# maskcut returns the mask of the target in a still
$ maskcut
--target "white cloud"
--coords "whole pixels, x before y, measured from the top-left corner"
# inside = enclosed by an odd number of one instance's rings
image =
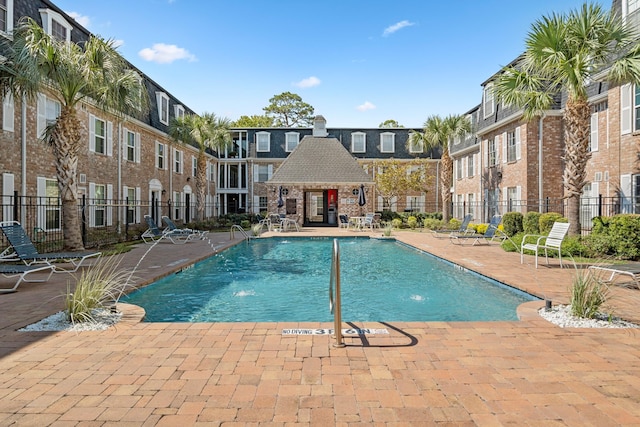
[[[296,86],[302,88],[308,88],[320,85],[321,81],[321,80],[314,76],[313,76],[306,78],[296,83],[292,83]]]
[[[77,22],[81,25],[86,28],[89,28],[90,24],[90,18],[88,17],[72,11],[73,12],[65,12]]]
[[[114,48],[118,48],[124,45],[125,44],[124,40],[120,39],[113,39],[113,44]]]
[[[416,24],[407,20],[403,20],[384,29],[383,36],[385,37],[394,33],[398,31],[403,28],[415,25]]]
[[[191,62],[196,61],[197,58],[186,50],[175,45],[169,45],[162,43],[156,43],[150,48],[144,48],[138,53],[140,57],[147,61],[151,61],[163,64],[166,63],[171,63],[177,60],[186,59]]]
[[[372,103],[368,101],[365,101],[364,103],[356,107],[357,110],[362,111],[366,111],[376,109],[376,106]]]

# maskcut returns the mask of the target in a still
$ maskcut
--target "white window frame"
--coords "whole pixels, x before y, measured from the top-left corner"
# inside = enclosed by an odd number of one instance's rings
[[[468,214],[472,215],[472,218],[475,217],[475,194],[473,193],[468,193],[467,196],[467,210]]]
[[[417,138],[413,139],[410,139],[409,150],[410,153],[423,153],[424,151],[424,144],[419,142]]]
[[[168,168],[167,155],[167,144],[161,143],[163,142],[156,141],[155,158],[155,167],[158,169],[165,170]]]
[[[162,124],[169,125],[169,98],[166,93],[162,92],[156,92],[156,96],[158,112],[159,120]]]
[[[268,181],[271,177],[273,172],[273,164],[254,164],[254,182],[264,182]]]
[[[215,182],[216,173],[215,164],[213,163],[208,163],[207,168],[208,166],[208,180],[211,182]]]
[[[493,91],[493,84],[489,83],[484,87],[483,94],[483,118],[485,119],[489,117],[494,114],[495,110],[495,97]]]
[[[3,98],[3,114],[2,129],[9,132],[14,132],[15,114],[15,106],[13,96],[9,93]]]
[[[128,203],[125,207],[124,220],[129,224],[138,224],[140,221],[140,201],[141,187],[131,187],[123,186],[123,191],[124,199],[121,203]],[[129,220],[129,211],[133,212],[131,220]]]
[[[193,177],[197,177],[197,159],[195,156],[191,156],[192,168],[192,175]]]
[[[395,133],[391,132],[384,132],[380,134],[380,153],[395,153]],[[390,148],[386,146],[390,144]]]
[[[61,229],[61,206],[58,185],[56,179],[51,179],[43,177],[37,177],[37,196],[43,199],[38,202],[38,210],[37,221],[38,227],[45,231],[55,231]],[[48,220],[53,215],[52,221]]]
[[[48,126],[57,120],[61,112],[61,103],[41,93],[39,93],[37,97],[37,116],[36,131],[39,139],[43,137],[47,127]]]
[[[472,178],[475,174],[475,156],[476,155],[472,154],[467,157],[467,176]]]
[[[297,132],[286,132],[285,135],[285,151],[288,152],[292,152],[298,145],[300,141],[300,134]]]
[[[591,113],[590,127],[589,150],[591,152],[597,152],[599,148],[599,138],[598,134],[599,130],[598,121],[598,112]]]
[[[490,167],[496,166],[498,163],[498,156],[497,154],[498,150],[497,145],[498,147],[498,136],[493,137],[495,138],[490,138],[488,141],[488,148],[487,146],[488,154],[488,159],[487,166]]]
[[[462,158],[460,159],[455,160],[456,168],[456,178],[459,180],[463,178],[464,178],[463,166],[463,160]]]
[[[270,132],[261,131],[257,132],[255,137],[256,139],[256,151],[259,152],[270,152]]]
[[[182,105],[178,104],[175,104],[174,107],[174,117],[177,118],[184,118],[185,114],[185,109]]]
[[[351,153],[366,153],[366,133],[362,132],[353,132],[351,135]]]
[[[113,133],[113,127],[112,122],[104,120],[94,115],[89,115],[89,152],[110,156],[112,155],[113,145],[112,137]],[[100,135],[96,133],[96,126],[97,122],[103,122],[104,135]],[[103,146],[103,151],[97,151],[97,140],[102,138]]]
[[[0,28],[0,34],[7,36],[10,38],[13,31],[13,18],[14,14],[13,11],[14,5],[13,7],[14,0],[6,0],[6,7],[0,7],[5,14],[5,28]]]
[[[136,163],[140,163],[140,133],[132,131],[124,127],[123,132],[123,136],[125,140],[123,146],[123,158],[127,161]]]
[[[71,33],[73,26],[59,13],[50,9],[46,8],[39,9],[39,10],[42,21],[42,26],[45,32],[51,36],[58,38],[53,33],[53,21],[65,28],[66,32],[65,37],[63,41],[70,42],[71,40]]]
[[[178,174],[182,174],[184,169],[184,156],[182,151],[177,149],[173,149],[174,167],[174,172]]]

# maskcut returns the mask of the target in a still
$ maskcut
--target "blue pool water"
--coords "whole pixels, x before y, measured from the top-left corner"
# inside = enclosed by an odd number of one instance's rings
[[[125,297],[123,301],[141,306],[146,310],[146,322],[215,322],[332,321],[328,292],[333,239],[283,238],[267,238],[239,244],[185,270],[162,279]],[[342,321],[452,321],[517,320],[516,307],[535,298],[454,266],[405,245],[388,240],[360,238],[339,238],[341,263]]]

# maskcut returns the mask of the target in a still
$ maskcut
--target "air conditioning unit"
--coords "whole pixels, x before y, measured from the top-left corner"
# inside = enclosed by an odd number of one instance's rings
[[[79,183],[82,184],[86,184],[86,174],[79,174]]]

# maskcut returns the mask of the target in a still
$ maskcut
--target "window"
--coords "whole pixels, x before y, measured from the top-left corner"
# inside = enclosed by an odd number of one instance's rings
[[[634,115],[634,119],[633,121],[634,125],[633,130],[636,131],[640,130],[640,86],[635,85],[634,89],[633,108]]]
[[[270,133],[266,132],[257,132],[256,135],[256,148],[257,152],[270,152]]]
[[[167,95],[163,92],[156,92],[157,105],[158,109],[158,113],[160,122],[166,125],[170,124],[169,123],[169,99]]]
[[[285,133],[285,148],[287,152],[290,152],[294,150],[297,146],[299,142],[299,133],[295,132],[289,132]]]
[[[42,26],[46,33],[62,41],[71,42],[71,37],[72,25],[67,22],[61,14],[50,9],[41,9],[39,10],[42,21]]]
[[[497,137],[498,139],[497,135],[496,137],[489,140],[488,145],[488,166],[491,167],[496,165],[497,161]]]
[[[156,141],[156,168],[161,169],[165,169],[167,168],[166,159],[166,145],[162,143]]]
[[[93,220],[92,225],[96,227],[106,226],[106,217],[105,213],[106,201],[106,186],[99,184],[90,184],[90,199],[92,199],[93,207]]]
[[[185,112],[184,106],[176,104],[175,106],[174,104],[174,114],[175,118],[184,118]]]
[[[456,175],[457,179],[461,179],[464,177],[463,174],[463,163],[462,159],[458,159],[455,161],[456,167]]]
[[[516,161],[516,134],[515,130],[513,131],[507,132],[506,137],[507,135],[507,160],[508,162],[512,162]]]
[[[37,134],[39,138],[43,137],[47,127],[54,123],[60,114],[61,110],[61,106],[59,102],[42,94],[39,94],[37,100]]]
[[[267,211],[268,209],[268,197],[264,196],[259,196],[259,210],[262,211]]]
[[[486,118],[490,116],[494,113],[495,105],[494,101],[493,84],[487,84],[484,89],[483,94],[483,117]]]
[[[393,133],[386,132],[380,134],[380,151],[384,153],[395,153],[395,134]]]
[[[174,150],[174,172],[179,174],[183,173],[183,155],[182,151],[178,150]]]
[[[474,217],[475,217],[475,196],[473,193],[469,193],[467,196],[468,204],[468,213]]]
[[[412,153],[423,153],[424,151],[424,145],[420,140],[420,138],[416,137],[411,137],[410,135],[409,152]]]
[[[58,180],[39,177],[37,179],[37,192],[39,199],[38,203],[41,206],[38,210],[38,227],[46,231],[57,230],[61,228],[61,207],[59,199],[59,191],[57,181]]]
[[[96,153],[108,155],[112,155],[112,123],[103,120],[90,114],[89,121],[89,133],[90,137],[89,144],[89,150]]]
[[[459,193],[456,197],[456,217],[460,218],[464,217],[464,206],[465,208],[464,199],[464,195],[460,194]]]
[[[474,155],[469,155],[467,158],[467,176],[469,177],[473,177],[475,173],[474,167],[475,167]]]
[[[507,193],[506,197],[507,201],[507,212],[520,212],[520,187],[507,187]]]
[[[136,163],[140,163],[140,133],[135,133],[125,128],[124,133],[125,140],[124,155],[125,160]]]
[[[215,182],[216,171],[215,170],[215,165],[211,163],[209,163],[208,166],[208,177],[210,182]]]
[[[197,177],[197,158],[193,156],[191,157],[192,167],[192,175],[193,177]]]
[[[622,14],[624,19],[628,25],[637,29],[640,25],[640,0],[623,0],[622,5]]]
[[[140,210],[139,206],[140,190],[139,186],[134,188],[124,186],[123,193],[125,197],[126,205],[126,220],[128,224],[135,224],[139,222]]]
[[[13,29],[13,0],[0,0],[0,32],[5,33],[11,33]]]
[[[180,192],[173,192],[174,212],[174,219],[181,219],[181,214],[183,206],[182,200]]]
[[[354,132],[351,136],[351,153],[366,153],[366,134],[362,132]]]
[[[269,165],[257,165],[258,169],[258,174],[257,178],[258,182],[265,182],[270,178],[269,169]]]
[[[15,109],[14,102],[13,98],[11,94],[7,94],[3,101],[3,119],[2,126],[3,130],[12,132],[14,131],[15,113]]]
[[[632,186],[633,184],[632,193],[632,212],[636,214],[640,214],[640,174],[632,176]]]

